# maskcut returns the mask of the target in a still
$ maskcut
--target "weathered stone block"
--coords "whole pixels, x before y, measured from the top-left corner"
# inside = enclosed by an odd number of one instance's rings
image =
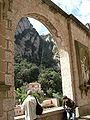
[[[13,85],[13,79],[12,75],[9,74],[5,74],[5,84],[8,85]]]
[[[7,112],[3,112],[2,116],[0,116],[0,120],[7,120]]]
[[[4,49],[5,47],[5,37],[3,37],[0,33],[0,47],[1,45]]]
[[[16,34],[11,31],[6,29],[6,35],[5,33],[6,39],[13,41],[11,40],[14,40],[14,34]]]
[[[14,120],[14,110],[12,110],[8,112],[8,120]]]
[[[14,107],[14,99],[9,99],[11,98],[7,99],[9,98],[3,100],[3,110],[6,111],[11,111]]]
[[[4,99],[0,98],[0,116],[2,116],[3,112],[3,100]]]
[[[13,60],[12,52],[8,51],[5,51],[5,60],[8,62],[12,62]]]
[[[4,92],[0,91],[0,98],[7,98],[7,92],[3,91]]]
[[[14,67],[12,63],[8,63],[8,67],[7,65],[8,69],[8,74],[13,74],[14,72],[14,68],[12,67]]]
[[[5,70],[6,75],[8,72],[8,62],[5,61],[5,67],[6,65]]]
[[[5,28],[6,30],[5,26],[5,22],[1,21],[3,22],[0,21],[0,34],[3,36],[5,36],[6,33]]]
[[[8,98],[12,98],[16,99],[15,96],[15,92],[14,87],[11,87],[9,91],[8,92]]]
[[[5,73],[2,73],[0,70],[0,82],[5,82]]]
[[[13,52],[14,52],[13,42],[9,40],[8,43],[8,50],[9,50]]]
[[[7,28],[7,29],[11,30],[12,28],[12,21],[9,19],[7,19],[7,26],[6,24]]]
[[[0,70],[1,72],[5,72],[5,66],[6,68],[5,64],[5,61],[2,61],[0,58]]]
[[[3,61],[5,58],[5,51],[1,46],[0,48],[0,57]]]

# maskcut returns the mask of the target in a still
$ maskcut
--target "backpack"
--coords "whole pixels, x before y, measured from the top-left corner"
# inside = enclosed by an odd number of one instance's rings
[[[36,106],[36,115],[41,115],[43,111],[43,108],[40,104],[36,98],[37,105]]]

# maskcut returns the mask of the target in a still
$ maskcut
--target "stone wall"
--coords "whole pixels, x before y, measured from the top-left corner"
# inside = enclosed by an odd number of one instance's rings
[[[75,89],[75,100],[79,108],[80,115],[85,115],[90,114],[90,89],[89,87],[88,91],[83,90],[85,89],[85,87],[82,91],[80,88],[80,83],[81,83],[82,83],[83,79],[84,78],[81,78],[81,82],[80,81],[80,77],[82,73],[80,72],[82,71],[78,70],[78,66],[80,65],[80,63],[78,64],[77,59],[80,59],[78,58],[77,58],[75,45],[75,41],[80,42],[78,43],[84,45],[84,47],[86,47],[89,52],[90,50],[90,34],[87,28],[81,23],[76,19],[75,18],[74,16],[69,16],[73,19],[71,20],[70,21],[70,26],[71,34],[71,38],[70,42],[72,51],[72,58],[73,68],[73,72],[74,80],[73,78]]]
[[[42,115],[38,116],[38,120],[64,120],[65,119],[64,116],[64,110],[62,108],[58,107],[59,108],[52,108],[54,109],[44,111],[44,113]],[[19,116],[14,118],[14,120],[25,120],[24,117],[26,116],[22,115],[24,116]]]
[[[67,22],[67,17],[69,16],[58,7],[49,0],[48,1],[44,0],[31,0],[28,2],[24,0],[20,1],[16,0],[14,1],[13,2],[13,16],[12,20],[13,26],[13,33],[14,31],[15,33],[16,27],[20,19],[25,16],[30,17],[32,17],[38,20],[44,24],[48,29],[51,33],[53,37],[53,38],[56,42],[60,56],[61,67],[61,71],[63,84],[63,91],[64,95],[68,95],[70,98],[74,99],[74,87],[72,85],[72,81],[73,77],[71,63],[72,60],[71,59],[70,47],[68,31]]]
[[[11,10],[10,8],[12,0],[10,2],[6,0],[7,1],[0,1],[0,120],[8,120],[6,119],[13,120],[14,118],[14,111],[13,113],[14,109],[14,82],[13,75],[14,77],[13,70],[14,72],[13,65],[13,42],[11,37],[12,35],[10,34],[12,30],[11,26],[12,26],[9,14],[11,14]]]

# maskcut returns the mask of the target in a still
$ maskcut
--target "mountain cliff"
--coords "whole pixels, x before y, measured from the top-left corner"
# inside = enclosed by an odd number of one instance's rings
[[[58,52],[56,45],[53,39],[51,34],[43,35],[39,35],[39,34],[30,22],[27,17],[22,17],[17,26],[15,34],[14,49],[14,61],[15,59],[14,66],[14,77],[15,89],[20,88],[24,85],[32,82],[36,82],[36,81],[40,83],[44,92],[47,96],[48,97],[53,97],[53,93],[57,94],[61,93],[62,89],[61,91],[62,86],[60,70],[60,64]]]
[[[46,67],[50,67],[54,66],[54,67],[59,65],[59,57],[55,43],[52,38],[51,34],[43,35],[40,36],[39,34],[33,26],[28,19],[29,18],[23,17],[19,22],[16,29],[15,36],[14,47],[15,45],[15,55],[14,53],[15,62],[19,62],[23,59],[25,59],[30,62],[34,63],[38,65],[42,64]],[[56,53],[58,57],[56,59]]]

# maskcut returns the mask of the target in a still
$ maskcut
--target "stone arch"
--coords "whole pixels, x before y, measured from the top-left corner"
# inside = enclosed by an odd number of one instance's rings
[[[6,68],[5,66],[6,71],[4,75],[2,76],[5,76],[3,84],[5,84],[4,87],[6,86],[6,92],[7,96],[5,101],[4,99],[3,102],[5,114],[7,113],[9,114],[8,117],[9,120],[11,119],[12,120],[13,118],[13,111],[14,101],[13,103],[14,95],[14,84],[13,65],[14,61],[13,61],[14,43],[14,37],[15,31],[17,24],[21,17],[29,16],[34,18],[38,20],[44,24],[52,34],[57,44],[60,55],[61,66],[63,85],[63,90],[64,94],[66,94],[73,99],[74,95],[73,93],[74,89],[72,86],[72,77],[70,59],[71,61],[70,52],[70,48],[68,31],[67,26],[67,16],[64,12],[60,10],[60,14],[59,11],[53,3],[49,1],[48,3],[43,0],[35,0],[27,1],[23,0],[19,1],[18,0],[14,0],[12,6],[14,7],[12,7],[8,0],[4,2],[4,4],[6,9],[3,11],[7,10],[6,11],[3,17],[3,21],[5,22],[4,32],[5,34],[4,39],[5,37],[5,43],[6,45],[4,50],[5,54],[5,62]],[[6,119],[7,117],[8,116],[4,116],[6,117],[2,116],[1,120]],[[66,90],[66,88],[69,88],[69,90]],[[69,83],[69,84],[66,83],[70,82]],[[4,106],[7,105],[7,107]],[[7,8],[9,7],[10,9]],[[12,117],[10,117],[11,115]]]
[[[16,8],[16,12],[17,13],[13,14],[13,18],[12,22],[14,22],[13,25],[13,31],[14,29],[13,33],[15,31],[17,24],[21,17],[31,17],[36,19],[43,23],[48,29],[52,34],[52,35],[55,40],[57,44],[58,49],[61,57],[61,69],[63,84],[63,92],[64,94],[69,96],[70,98],[74,99],[74,87],[72,83],[72,80],[73,76],[71,72],[71,67],[72,67],[70,63],[71,58],[70,57],[70,45],[68,32],[67,25],[66,13],[65,16],[62,16],[62,12],[63,13],[62,11],[60,15],[57,10],[58,9],[54,9],[53,5],[49,6],[45,1],[44,3],[44,0],[33,1],[31,0],[31,2],[30,2],[32,7],[23,8],[23,11],[18,5],[18,11]],[[26,6],[28,6],[28,2],[22,0],[22,2],[21,2],[23,7]],[[18,3],[13,3],[15,4],[19,3],[17,1],[14,1]],[[68,88],[70,88],[69,90],[65,90]],[[66,84],[69,82],[71,84]],[[38,9],[35,7],[38,6]],[[66,73],[65,71],[66,69]],[[15,9],[15,6],[14,7]],[[33,8],[35,9],[32,9]],[[51,19],[52,18],[54,19]],[[57,19],[58,18],[60,19]]]

